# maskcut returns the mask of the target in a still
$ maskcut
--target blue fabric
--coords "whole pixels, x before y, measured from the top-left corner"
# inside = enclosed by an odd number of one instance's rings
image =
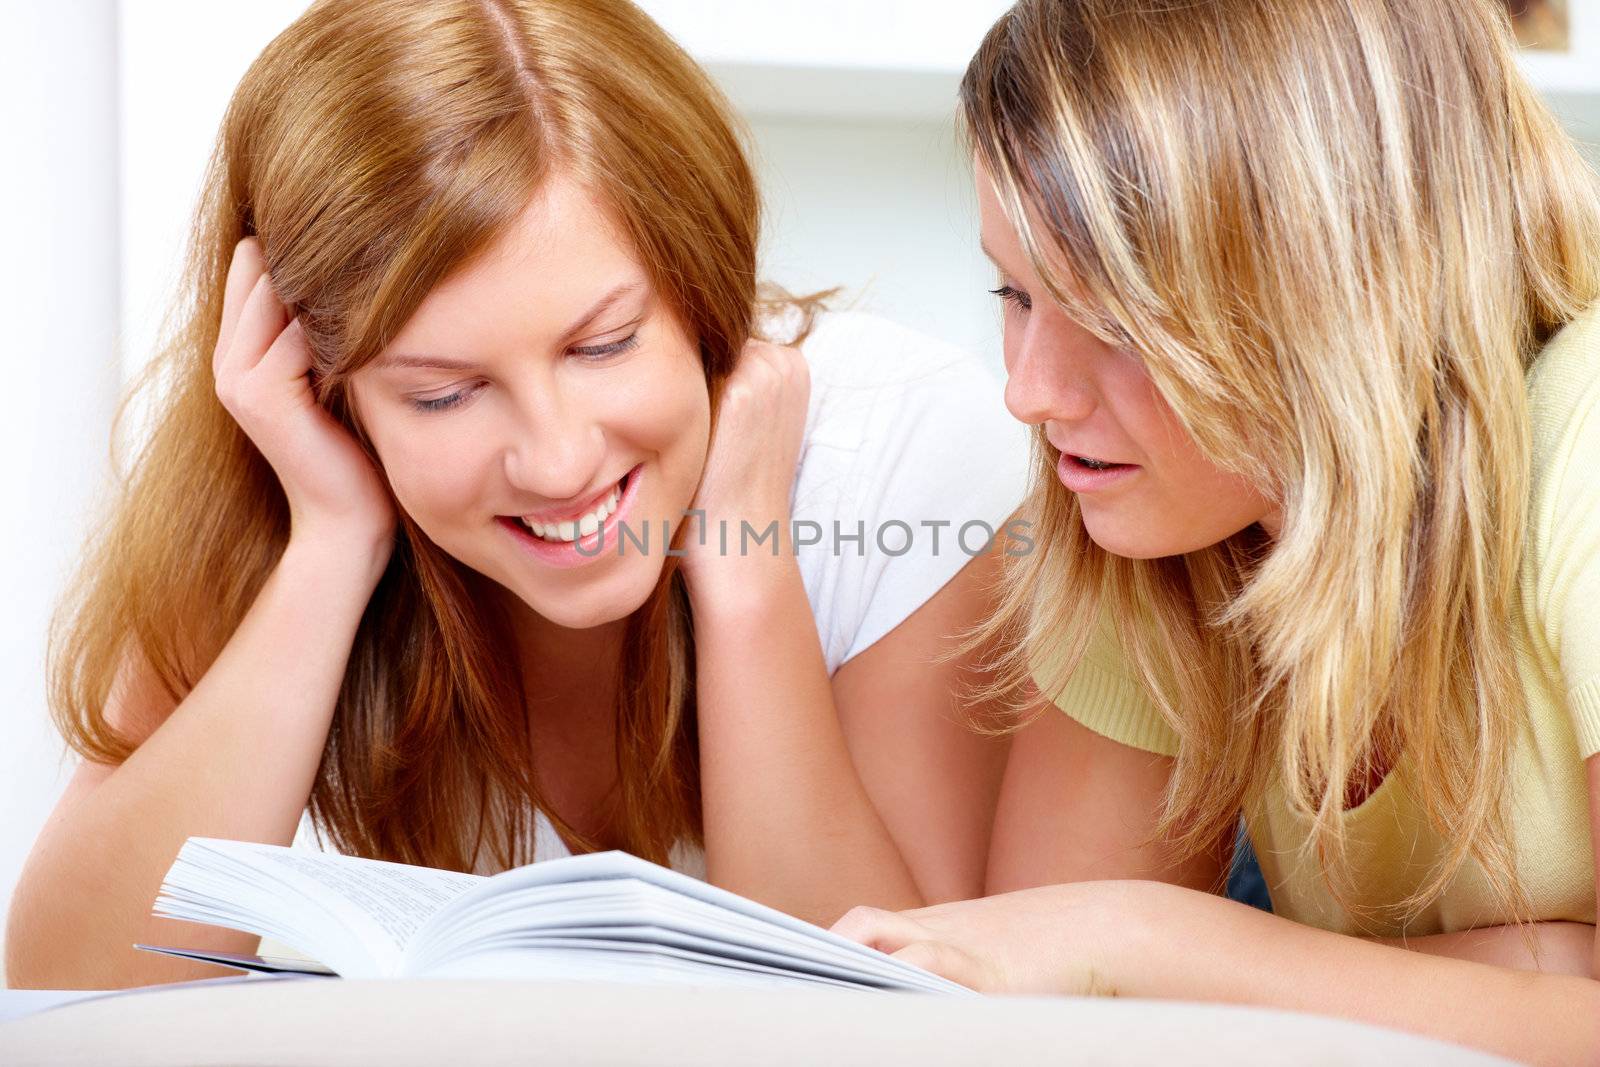
[[[1245,827],[1241,821],[1237,836],[1227,881],[1227,897],[1268,912],[1273,911],[1269,892]]]

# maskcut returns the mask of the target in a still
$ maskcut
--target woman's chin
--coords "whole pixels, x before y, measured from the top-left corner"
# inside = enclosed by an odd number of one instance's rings
[[[1154,520],[1142,521],[1093,514],[1086,510],[1083,515],[1085,530],[1096,545],[1109,553],[1124,558],[1145,560],[1184,555],[1216,545],[1246,528],[1250,523],[1227,522],[1214,529],[1179,526]]]
[[[1175,538],[1163,536],[1163,531],[1156,527],[1111,520],[1104,516],[1096,516],[1084,511],[1085,532],[1097,546],[1115,556],[1131,559],[1154,559],[1179,554],[1189,550],[1179,546]]]
[[[561,595],[552,595],[545,591],[511,589],[512,594],[522,601],[527,608],[554,625],[571,630],[584,630],[606,625],[628,617],[644,605],[653,590],[659,571],[658,567],[651,570],[640,568],[638,574],[607,576],[615,580],[594,583],[591,587],[571,590]]]

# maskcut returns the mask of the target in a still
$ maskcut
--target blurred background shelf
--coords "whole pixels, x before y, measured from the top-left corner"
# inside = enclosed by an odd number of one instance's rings
[[[1001,0],[963,0],[954,4],[884,0],[871,4],[818,0],[801,5],[713,0],[642,0],[642,6],[714,72],[737,105],[750,117],[914,121],[949,117],[962,70],[989,25],[1011,5]],[[1600,143],[1600,6],[1590,0],[1567,0],[1569,46],[1566,51],[1525,51],[1521,58],[1525,72],[1578,137]]]

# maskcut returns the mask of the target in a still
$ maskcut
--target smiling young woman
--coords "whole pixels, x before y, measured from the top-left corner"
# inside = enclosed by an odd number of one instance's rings
[[[146,384],[161,387],[156,423],[64,609],[52,661],[54,715],[83,762],[29,860],[10,913],[7,968],[12,983],[84,987],[170,980],[199,972],[127,948],[141,940],[250,952],[253,938],[148,917],[161,876],[188,835],[285,843],[314,829],[328,847],[372,857],[482,872],[588,848],[618,847],[695,873],[808,918],[828,921],[862,900],[900,907],[979,893],[1005,747],[970,729],[963,688],[985,680],[981,654],[941,659],[949,638],[984,618],[1001,550],[962,526],[1002,527],[1023,496],[1027,447],[1001,409],[999,387],[966,355],[881,319],[757,296],[757,191],[725,104],[705,76],[655,25],[624,0],[322,0],[268,46],[241,82],[226,116],[193,238],[185,319]]]
[[[1485,0],[1321,0],[1166,3],[1113,0],[1022,0],[995,25],[967,71],[961,98],[976,151],[983,234],[1006,298],[1007,406],[1035,432],[1037,551],[1022,561],[994,629],[1017,637],[1007,680],[1040,711],[1015,734],[991,850],[987,899],[899,915],[857,911],[840,928],[983,988],[1222,1000],[1345,1015],[1552,1063],[1600,1062],[1600,979],[1594,842],[1600,838],[1600,230],[1595,177],[1517,69],[1503,7]],[[1276,916],[1211,894],[1241,813],[1257,849]]]

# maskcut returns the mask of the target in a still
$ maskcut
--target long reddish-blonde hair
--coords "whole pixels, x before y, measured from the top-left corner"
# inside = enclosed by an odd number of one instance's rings
[[[655,24],[625,0],[320,0],[263,51],[240,82],[225,116],[194,224],[180,304],[159,352],[118,416],[143,392],[152,396],[153,430],[127,463],[123,493],[90,547],[54,623],[49,668],[53,715],[71,747],[89,760],[122,762],[136,743],[109,726],[104,711],[120,663],[142,658],[175,701],[193,689],[237,627],[287,545],[286,501],[273,471],[215,397],[210,356],[218,335],[227,270],[237,241],[258,237],[277,293],[304,324],[323,401],[366,445],[347,402],[348,377],[383,349],[434,286],[486,248],[556,168],[583,181],[618,218],[655,285],[699,346],[712,405],[754,325],[758,204],[755,182],[726,102],[697,65]],[[357,632],[310,805],[318,827],[342,852],[468,870],[485,854],[502,867],[530,860],[532,810],[544,807],[532,770],[523,688],[505,619],[494,614],[484,579],[442,552],[402,513],[395,550]],[[692,675],[692,632],[681,575],[669,557],[649,599],[629,620],[619,671],[616,831],[624,848],[661,862],[676,841],[701,839]]]

